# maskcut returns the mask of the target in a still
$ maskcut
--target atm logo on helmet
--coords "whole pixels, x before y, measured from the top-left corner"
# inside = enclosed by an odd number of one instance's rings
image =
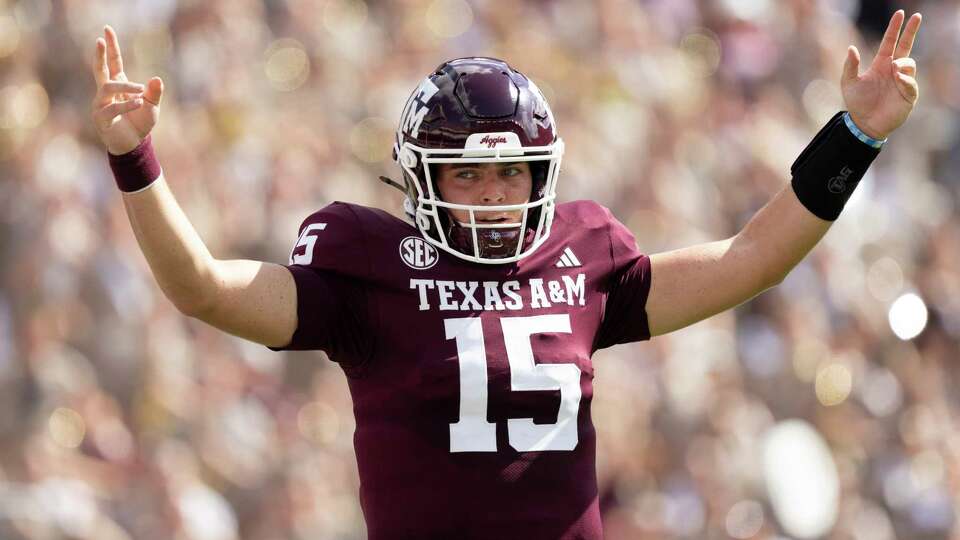
[[[430,268],[436,264],[439,259],[438,253],[435,247],[424,240],[423,238],[414,236],[408,236],[402,240],[399,247],[399,251],[401,258],[405,264],[411,268],[421,270]]]
[[[401,131],[407,131],[410,136],[415,138],[419,136],[419,129],[427,113],[429,108],[427,104],[430,100],[439,90],[437,86],[427,77],[410,97],[401,116],[402,119],[400,127]]]
[[[502,143],[507,143],[507,138],[504,136],[494,136],[486,135],[480,139],[479,143],[484,144],[489,148],[494,148],[497,144]]]

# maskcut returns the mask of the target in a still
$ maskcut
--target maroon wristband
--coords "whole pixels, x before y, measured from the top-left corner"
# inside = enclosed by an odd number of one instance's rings
[[[108,152],[109,162],[119,189],[124,192],[135,192],[147,187],[161,175],[161,168],[153,150],[150,133],[136,148],[122,155],[115,155]]]

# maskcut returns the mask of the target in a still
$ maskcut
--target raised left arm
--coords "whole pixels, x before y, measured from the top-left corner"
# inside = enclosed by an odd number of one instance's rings
[[[821,218],[802,202],[789,183],[750,220],[738,234],[728,239],[694,246],[651,256],[651,280],[646,309],[651,336],[661,335],[684,327],[741,304],[767,289],[780,283],[826,233],[834,221]],[[909,57],[921,20],[920,14],[913,14],[902,36],[897,40],[906,14],[899,9],[893,16],[872,64],[864,74],[859,73],[860,56],[855,46],[848,49],[841,82],[843,96],[853,122],[869,139],[884,139],[907,119],[918,97],[915,62]],[[802,191],[809,197],[818,189],[834,190],[835,185],[828,188],[821,175],[816,181],[824,186]],[[846,198],[839,203],[827,202],[838,212]]]
[[[788,184],[762,208],[736,236],[725,240],[697,245],[651,256],[651,284],[646,306],[651,336],[661,335],[684,327],[736,306],[781,282],[793,267],[797,265],[825,234],[833,222],[818,218],[800,203]]]

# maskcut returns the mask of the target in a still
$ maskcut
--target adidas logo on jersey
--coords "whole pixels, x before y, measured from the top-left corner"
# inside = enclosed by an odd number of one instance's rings
[[[566,247],[558,262],[554,265],[559,268],[580,267],[581,263],[570,248]]]

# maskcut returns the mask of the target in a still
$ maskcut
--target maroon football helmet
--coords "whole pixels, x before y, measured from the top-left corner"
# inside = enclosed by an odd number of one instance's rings
[[[554,214],[556,185],[564,144],[557,135],[552,113],[540,90],[533,82],[500,59],[472,57],[452,60],[441,65],[419,85],[410,97],[402,113],[393,154],[403,171],[409,212],[413,215],[417,226],[428,242],[462,259],[491,264],[514,262],[529,255],[547,239]],[[485,163],[489,162],[529,162],[533,180],[532,192],[527,203],[497,206],[455,204],[441,200],[435,181],[438,163]],[[478,223],[475,213],[482,211],[521,211],[523,218],[517,223]],[[470,222],[458,222],[448,210],[467,211]]]

